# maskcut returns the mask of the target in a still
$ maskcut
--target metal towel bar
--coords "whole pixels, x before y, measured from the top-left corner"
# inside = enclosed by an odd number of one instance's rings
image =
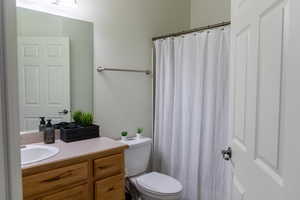
[[[117,71],[130,72],[145,73],[147,75],[151,75],[152,72],[149,70],[141,70],[127,69],[113,68],[101,67],[101,66],[97,68],[98,73],[99,72],[108,71]]]

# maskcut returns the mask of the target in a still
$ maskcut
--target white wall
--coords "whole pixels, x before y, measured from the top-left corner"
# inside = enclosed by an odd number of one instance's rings
[[[144,69],[151,69],[152,65],[151,52],[152,46],[151,37],[163,34],[189,28],[189,5],[187,1],[177,0],[129,0],[125,1],[109,0],[103,0],[95,11],[97,20],[95,24],[95,61],[96,65],[103,65],[112,67]],[[115,137],[119,137],[121,130],[126,129],[132,135],[137,127],[143,127],[147,136],[152,136],[152,77],[142,74],[119,72],[105,72],[103,73],[95,73],[95,94],[94,105],[95,109],[96,119],[102,126],[102,131],[103,135]]]
[[[231,0],[191,0],[191,28],[193,28],[210,25],[210,24],[214,24],[219,23],[225,21],[230,21],[230,14]]]
[[[95,65],[94,82],[94,110],[96,122],[100,124],[102,128],[102,135],[116,138],[120,136],[121,130],[128,130],[131,135],[135,134],[136,127],[143,127],[147,136],[152,136],[152,77],[141,74],[118,72],[104,72],[100,74],[96,72],[96,66],[102,65],[112,67],[143,69],[151,69],[152,65],[151,61],[152,47],[151,38],[166,33],[188,29],[190,22],[190,6],[189,1],[177,0],[128,0],[124,1],[116,0],[83,0],[78,2],[78,8],[57,8],[54,6],[45,6],[31,5],[19,3],[19,6],[34,8],[38,10],[69,17],[86,20],[90,21],[94,23],[94,61]]]

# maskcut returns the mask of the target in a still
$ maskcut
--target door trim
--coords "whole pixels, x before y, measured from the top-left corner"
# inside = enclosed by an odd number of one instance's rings
[[[11,0],[2,0],[0,3],[1,16],[0,16],[2,31],[1,40],[3,40],[1,46],[3,50],[3,62],[0,66],[1,67],[0,80],[2,79],[0,93],[1,100],[0,109],[0,123],[1,127],[0,132],[0,145],[2,148],[2,154],[4,154],[4,162],[6,165],[1,171],[6,174],[7,178],[4,189],[6,193],[4,199],[9,200],[22,200],[22,183],[19,146],[20,144],[19,122],[18,111],[18,84],[17,61],[17,43],[16,20],[16,2]]]
[[[1,49],[0,54],[0,177],[5,177],[0,179],[0,199],[8,199],[8,195],[7,186],[8,186],[7,177],[5,172],[7,171],[7,160],[6,143],[6,138],[4,134],[6,129],[5,124],[5,118],[4,111],[5,107],[4,102],[4,82],[5,84],[3,73],[4,75],[4,52],[2,51],[4,43],[3,30],[3,15],[0,15],[0,23],[1,21],[0,28],[0,45]],[[1,0],[0,2],[0,13],[2,13],[3,8],[3,4]]]

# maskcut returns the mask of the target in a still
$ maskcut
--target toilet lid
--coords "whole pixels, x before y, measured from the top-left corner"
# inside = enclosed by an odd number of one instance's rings
[[[157,193],[162,195],[166,195],[175,194],[181,192],[183,188],[180,182],[173,178],[169,176],[156,172],[152,172],[141,176],[137,178],[137,181],[138,185],[145,189],[154,193]]]

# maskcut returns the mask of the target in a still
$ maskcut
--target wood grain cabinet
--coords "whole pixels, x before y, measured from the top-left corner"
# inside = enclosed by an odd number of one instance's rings
[[[97,181],[95,184],[95,199],[98,200],[107,200],[112,199],[110,200],[116,199],[121,200],[125,199],[124,190],[124,179],[122,175],[116,175],[118,176],[109,177],[103,180]]]
[[[86,184],[82,184],[84,185],[75,186],[69,189],[67,189],[63,191],[54,193],[54,194],[42,196],[43,197],[32,198],[30,199],[35,200],[63,200],[61,199],[68,200],[84,200],[88,199],[88,185]]]
[[[97,158],[94,162],[94,176],[97,178],[105,178],[113,175],[120,174],[123,172],[123,159],[122,154],[118,154],[98,159]]]
[[[58,162],[23,169],[23,195],[25,200],[125,200],[124,156],[123,149],[122,149],[105,152],[92,154]]]

